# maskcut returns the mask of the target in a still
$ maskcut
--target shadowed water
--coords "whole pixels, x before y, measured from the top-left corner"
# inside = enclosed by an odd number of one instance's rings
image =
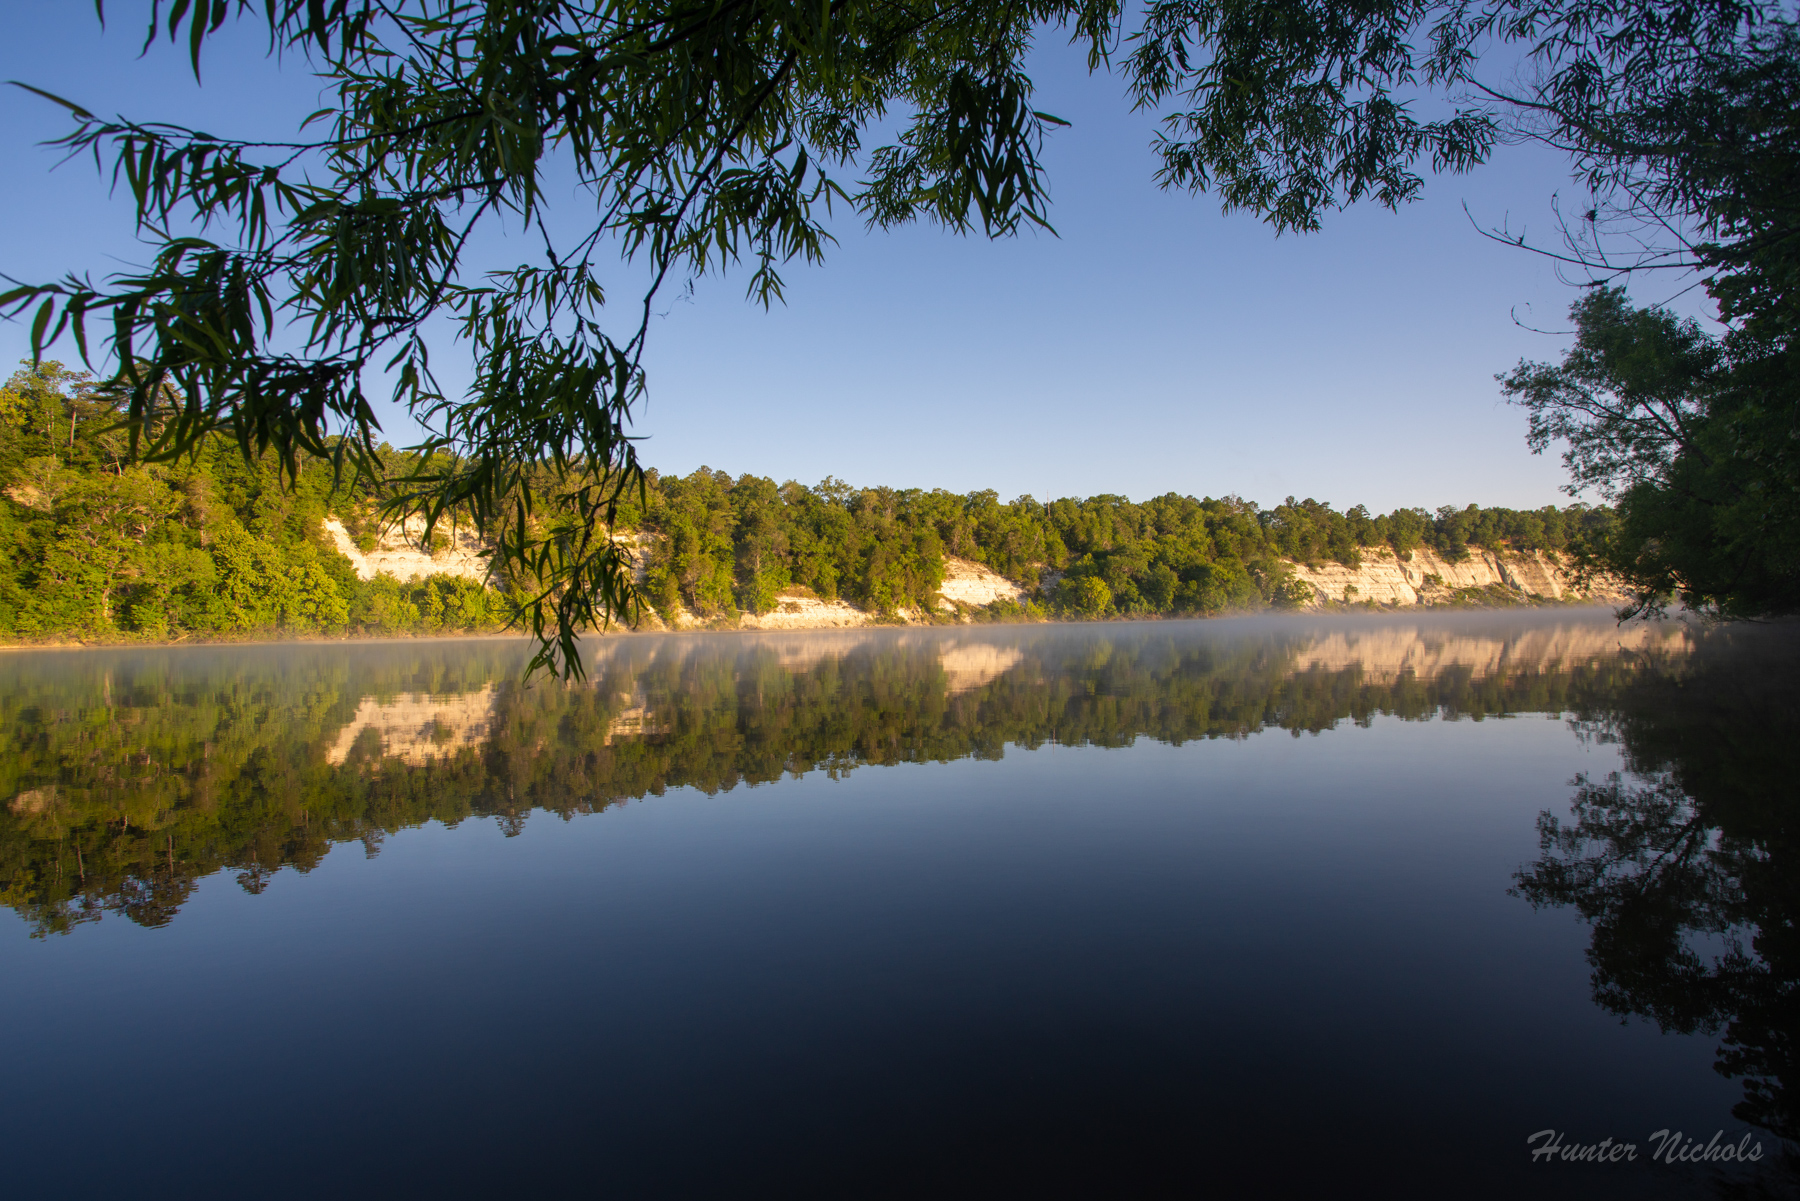
[[[1767,1178],[1793,1137],[1794,957],[1794,640],[1785,628],[1617,627],[1605,613],[620,638],[594,641],[587,682],[522,681],[523,643],[495,641],[17,654],[0,661],[0,881],[13,914],[0,929],[0,1044],[10,1068],[0,1119],[9,1180],[29,1194],[320,1194],[595,1192],[619,1196],[1191,1195],[1431,1188],[1457,1195],[1684,1196],[1742,1182],[1720,1166],[1651,1162],[1654,1130],[1756,1143]],[[1633,1142],[1632,1162],[1532,1161],[1526,1139],[1549,1128],[1565,1145]]]

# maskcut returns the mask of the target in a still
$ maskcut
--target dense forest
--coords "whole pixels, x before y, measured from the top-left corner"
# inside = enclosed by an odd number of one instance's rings
[[[98,391],[87,377],[48,363],[16,372],[0,390],[0,543],[7,550],[0,571],[0,634],[26,638],[134,636],[151,640],[201,636],[430,633],[495,628],[505,610],[500,597],[477,583],[445,574],[403,584],[389,577],[360,581],[350,561],[325,538],[322,523],[328,512],[340,516],[365,545],[373,545],[372,519],[378,499],[369,487],[337,487],[328,461],[302,461],[292,482],[284,481],[273,458],[251,463],[233,443],[211,442],[195,457],[174,465],[133,463],[116,401]]]
[[[1025,605],[994,605],[977,617],[1206,615],[1293,604],[1305,597],[1284,564],[1333,560],[1353,566],[1373,547],[1405,555],[1426,546],[1455,562],[1474,549],[1567,552],[1609,527],[1612,512],[1595,508],[1397,510],[1383,515],[1291,498],[1268,510],[1244,499],[1166,495],[1139,503],[1120,496],[1002,502],[995,493],[853,487],[830,478],[813,487],[703,469],[681,478],[650,473],[618,516],[619,529],[646,531],[645,601],[653,610],[713,618],[768,611],[795,588],[888,615],[904,608],[953,617],[936,598],[946,553],[980,563],[1036,592]],[[300,459],[289,482],[273,457],[249,460],[234,443],[214,442],[174,465],[133,462],[116,401],[80,374],[49,363],[16,372],[0,391],[0,541],[9,551],[0,570],[0,636],[23,638],[146,639],[468,632],[502,628],[522,590],[503,580],[484,585],[449,573],[405,582],[383,575],[364,581],[323,530],[323,519],[336,515],[364,550],[374,545],[381,509],[398,484],[337,477],[329,461]],[[383,447],[389,481],[403,480],[416,461]]]
[[[1609,525],[1612,512],[1578,505],[1525,511],[1496,508],[1402,509],[1377,517],[1360,505],[1343,512],[1309,498],[1266,509],[1237,497],[1197,499],[1169,493],[1137,504],[1117,494],[1043,502],[1027,496],[1003,503],[992,490],[959,495],[941,490],[856,489],[832,479],[813,487],[703,469],[683,478],[648,475],[648,506],[628,518],[656,535],[645,590],[659,612],[680,604],[695,613],[766,612],[783,589],[798,587],[877,611],[929,605],[942,579],[941,557],[947,553],[985,565],[1029,589],[1052,582],[1042,608],[1056,616],[1211,614],[1291,604],[1303,597],[1287,579],[1286,562],[1360,564],[1366,551],[1385,547],[1404,557],[1425,546],[1456,562],[1475,549],[1566,552]]]

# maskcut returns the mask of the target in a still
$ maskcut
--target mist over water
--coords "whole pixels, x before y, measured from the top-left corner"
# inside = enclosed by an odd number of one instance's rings
[[[1601,611],[607,638],[593,641],[587,681],[521,680],[527,647],[509,640],[16,654],[0,660],[0,883],[0,1044],[14,1084],[0,1098],[0,1147],[22,1192],[223,1193],[492,1195],[530,1190],[638,1196],[1191,1195],[1203,1191],[1434,1187],[1457,1195],[1690,1196],[1721,1166],[1651,1162],[1653,1130],[1760,1139],[1767,1170],[1794,1134],[1787,1084],[1793,984],[1790,853],[1794,639],[1786,629],[1616,624]],[[1634,1142],[1631,1163],[1532,1162],[1526,1138],[1549,1127],[1571,1143]]]

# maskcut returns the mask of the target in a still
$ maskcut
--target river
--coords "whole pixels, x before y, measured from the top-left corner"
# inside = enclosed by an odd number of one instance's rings
[[[1796,637],[1787,626],[1616,625],[1604,611],[1562,611],[591,639],[585,681],[523,680],[524,644],[500,640],[15,653],[0,659],[0,874],[8,915],[0,918],[0,1147],[12,1196],[894,1196],[1694,1196],[1750,1178],[1793,1184],[1795,1011]]]

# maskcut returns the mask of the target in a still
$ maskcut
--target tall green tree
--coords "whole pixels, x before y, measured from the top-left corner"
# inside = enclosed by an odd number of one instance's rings
[[[1634,308],[1620,289],[1601,289],[1588,294],[1571,310],[1579,335],[1560,365],[1523,363],[1502,381],[1507,393],[1530,411],[1530,442],[1536,451],[1561,442],[1573,490],[1594,486],[1616,502],[1618,519],[1588,547],[1592,562],[1630,581],[1638,610],[1656,610],[1673,600],[1733,618],[1800,611],[1800,374],[1788,348],[1771,351],[1740,330],[1718,338],[1660,308]]]

